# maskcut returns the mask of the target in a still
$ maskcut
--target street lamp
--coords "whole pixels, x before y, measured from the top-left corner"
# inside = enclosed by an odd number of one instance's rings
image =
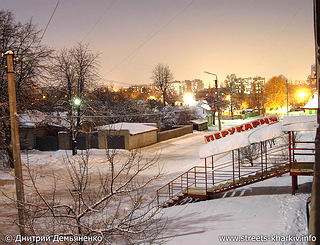
[[[220,105],[219,98],[218,83],[218,78],[216,74],[210,72],[204,71],[204,73],[215,76],[215,80],[213,81],[215,81],[216,95],[216,102],[218,114],[218,122],[219,132],[221,129],[221,118]]]

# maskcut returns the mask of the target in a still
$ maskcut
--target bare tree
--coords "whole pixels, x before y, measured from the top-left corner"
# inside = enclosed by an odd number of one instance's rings
[[[242,159],[249,162],[252,167],[254,164],[254,160],[258,159],[260,152],[260,143],[254,143],[252,144],[247,146],[240,149],[240,152]]]
[[[81,112],[84,108],[88,90],[93,87],[94,83],[99,77],[97,70],[98,66],[98,54],[91,51],[88,45],[78,43],[75,47],[68,49],[63,49],[54,56],[54,61],[51,72],[52,78],[59,85],[56,89],[62,89],[64,94],[63,98],[59,102],[62,108],[67,108],[70,120],[70,126],[71,146],[73,154],[76,155],[76,140],[78,132],[80,128],[81,118]]]
[[[90,162],[89,153],[65,159],[65,171],[48,173],[42,172],[30,164],[26,165],[27,170],[30,181],[26,185],[27,196],[24,205],[25,209],[26,229],[27,234],[31,236],[49,236],[53,235],[70,236],[83,236],[98,237],[103,240],[98,244],[148,244],[161,243],[160,234],[165,224],[161,218],[155,197],[148,192],[150,185],[160,176],[160,171],[156,171],[158,159],[157,155],[150,159],[144,159],[138,151],[127,152],[126,156],[121,155],[115,150],[107,150],[105,160],[98,168]],[[39,178],[45,174],[45,179]],[[147,171],[151,169],[153,174]]]
[[[32,22],[31,20],[25,23],[16,22],[13,13],[9,11],[0,10],[0,53],[11,49],[19,60],[14,63],[18,113],[33,107],[35,89],[46,76],[48,67],[48,61],[50,60],[51,50],[40,44],[41,38],[41,33]],[[5,70],[6,64],[5,59],[0,58],[0,129],[4,135],[3,143],[6,154],[9,156],[10,164],[13,168],[10,146],[10,130],[8,117],[9,113],[6,72]]]
[[[152,78],[155,86],[162,92],[163,99],[163,103],[165,106],[167,98],[167,94],[170,84],[170,83],[173,79],[173,75],[168,65],[166,65],[159,63],[154,68],[152,72]]]

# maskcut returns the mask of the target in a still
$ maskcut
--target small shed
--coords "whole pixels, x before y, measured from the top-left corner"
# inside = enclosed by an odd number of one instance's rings
[[[97,127],[98,133],[98,140],[100,149],[123,149],[130,150],[139,148],[153,144],[157,142],[157,133],[158,129],[155,124],[147,123],[132,123],[120,122],[122,123],[111,124]]]
[[[191,122],[193,126],[193,130],[201,131],[208,130],[208,121],[203,119],[199,119],[190,121]]]

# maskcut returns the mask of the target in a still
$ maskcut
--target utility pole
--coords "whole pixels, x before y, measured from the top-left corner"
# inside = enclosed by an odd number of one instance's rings
[[[316,71],[316,76],[318,95],[318,100],[317,121],[318,125],[316,133],[315,142],[315,156],[314,173],[312,189],[311,208],[311,212],[309,224],[309,230],[310,234],[316,236],[318,241],[320,238],[320,125],[319,127],[320,119],[319,109],[320,95],[320,63],[320,0],[314,0],[314,7],[313,5],[314,12],[314,23],[315,45],[315,49]],[[310,244],[319,244],[317,240],[317,242],[310,242]]]
[[[22,169],[21,162],[20,144],[19,131],[19,127],[17,110],[16,105],[16,94],[15,81],[13,61],[13,51],[9,50],[3,55],[6,57],[7,69],[8,90],[9,104],[10,115],[11,133],[11,142],[13,154],[13,158],[15,175],[15,181],[17,201],[18,212],[20,235],[25,237],[25,231],[24,208],[24,204],[25,200],[24,195],[24,190]]]

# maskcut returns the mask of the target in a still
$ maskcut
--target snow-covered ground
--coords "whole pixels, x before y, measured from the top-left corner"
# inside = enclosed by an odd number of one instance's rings
[[[291,190],[291,179],[289,175],[274,178],[239,189],[225,193],[222,198],[184,205],[171,207],[164,209],[164,215],[168,220],[168,230],[164,236],[169,239],[165,244],[172,245],[178,245],[182,244],[186,245],[233,244],[237,244],[236,242],[223,242],[219,240],[220,236],[229,235],[251,235],[256,236],[261,235],[272,238],[273,235],[285,236],[290,235],[302,236],[307,235],[306,200],[310,194],[304,193],[299,193],[294,196],[290,194]],[[308,192],[310,188],[312,177],[300,177],[299,179],[301,192]],[[261,244],[308,244],[304,242],[274,242],[271,240]],[[238,244],[255,244],[254,242],[242,242]]]
[[[280,235],[306,235],[306,221],[305,204],[313,177],[299,177],[299,181],[301,192],[292,197],[291,193],[291,179],[289,175],[281,177],[274,178],[225,193],[222,198],[163,209],[163,214],[168,220],[167,230],[164,235],[169,240],[165,243],[171,245],[205,244],[219,244],[219,235],[264,235],[268,236],[273,234]],[[194,166],[203,164],[199,157],[199,148],[205,144],[204,137],[209,132],[195,132],[188,135],[155,144],[142,149],[143,157],[150,160],[155,154],[160,154],[159,164],[162,169],[163,176],[151,190],[161,186]],[[63,158],[72,153],[70,151],[42,152],[34,150],[23,154],[22,159],[25,163],[27,158],[31,164],[42,170],[55,171],[64,171]],[[91,150],[91,164],[98,168],[103,166],[105,150]],[[222,123],[224,129],[229,127],[244,123],[244,120],[236,120]],[[0,171],[0,179],[12,179],[11,175]],[[120,156],[126,156],[126,151],[119,151]],[[282,244],[269,241],[263,244]],[[155,169],[151,169],[147,174],[152,174]],[[285,244],[306,244],[294,242]],[[229,241],[220,244],[232,244]],[[253,244],[249,242],[240,244]]]

